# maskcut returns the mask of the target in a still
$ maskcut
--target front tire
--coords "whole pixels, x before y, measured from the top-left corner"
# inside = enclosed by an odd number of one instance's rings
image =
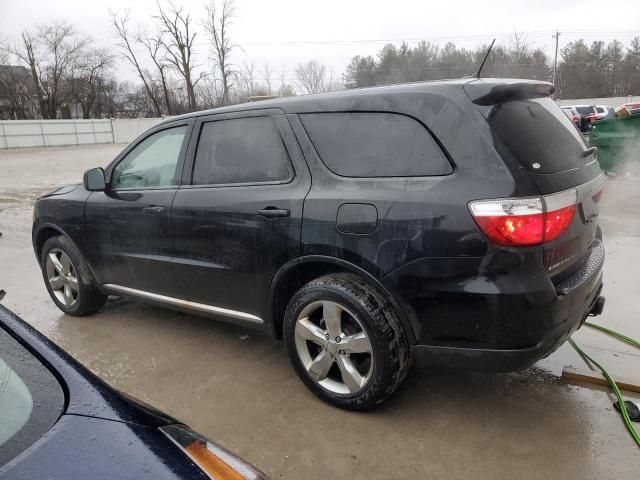
[[[72,242],[64,236],[56,236],[47,240],[43,246],[41,253],[41,268],[46,287],[52,299],[58,308],[67,314],[77,316],[87,315],[97,312],[106,302],[107,297],[99,291],[84,259],[81,254]]]
[[[396,391],[406,375],[410,361],[409,348],[406,334],[393,308],[380,292],[357,275],[341,273],[323,276],[310,282],[296,292],[290,301],[285,314],[283,336],[290,359],[297,374],[309,389],[321,399],[337,407],[352,410],[365,410],[377,407]]]

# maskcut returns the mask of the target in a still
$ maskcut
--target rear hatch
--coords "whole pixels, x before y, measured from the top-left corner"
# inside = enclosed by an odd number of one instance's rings
[[[515,82],[487,85],[482,82],[467,84],[465,88],[470,97],[478,106],[489,125],[496,149],[512,171],[518,171],[516,177],[525,177],[545,200],[546,211],[553,211],[553,198],[563,197],[554,194],[565,192],[571,197],[571,189],[576,191],[575,213],[567,229],[558,237],[542,244],[545,266],[554,283],[558,284],[581,267],[599,242],[598,217],[598,204],[604,183],[604,177],[597,161],[595,149],[588,147],[580,133],[549,95],[553,92],[553,86],[545,82]]]

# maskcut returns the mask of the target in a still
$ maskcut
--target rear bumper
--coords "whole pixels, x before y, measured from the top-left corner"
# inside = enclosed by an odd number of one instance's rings
[[[495,252],[503,258],[484,260],[509,267],[498,274],[481,265],[477,274],[467,278],[456,277],[453,282],[442,278],[437,282],[419,278],[414,264],[413,288],[400,291],[405,295],[404,304],[410,306],[415,317],[417,344],[414,348],[421,351],[420,356],[430,363],[455,367],[497,371],[510,371],[528,367],[551,353],[566,341],[581,325],[595,306],[602,290],[602,272],[604,261],[604,246],[596,239],[590,254],[580,269],[560,284],[554,285],[542,266],[542,259],[532,250],[525,255],[514,252]]]
[[[536,344],[530,347],[510,349],[471,348],[462,347],[418,345],[413,348],[418,351],[420,356],[430,364],[456,368],[503,372],[525,369],[552,353],[564,343],[582,324],[596,304],[602,290],[602,275],[600,274],[594,289],[586,302],[584,307],[551,330]]]

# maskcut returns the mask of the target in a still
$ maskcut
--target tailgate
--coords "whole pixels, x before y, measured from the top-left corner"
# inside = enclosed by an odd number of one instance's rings
[[[595,240],[600,235],[598,227],[598,206],[605,178],[596,160],[596,149],[587,147],[582,136],[562,110],[549,96],[553,87],[548,83],[525,81],[493,86],[480,83],[467,85],[465,89],[486,119],[490,127],[496,148],[507,165],[532,181],[539,193],[552,203],[555,197],[576,199],[574,214],[569,227],[557,238],[543,244],[545,267],[556,285],[580,268],[587,261]],[[546,204],[546,212],[555,211],[554,205]]]
[[[594,245],[594,240],[601,238],[598,226],[599,204],[605,179],[604,174],[574,188],[577,192],[577,202],[575,212],[570,227],[559,237],[553,241],[543,244],[545,267],[556,284],[561,281],[581,267],[588,257]]]

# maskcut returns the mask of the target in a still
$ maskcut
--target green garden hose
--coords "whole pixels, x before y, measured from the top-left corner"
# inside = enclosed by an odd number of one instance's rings
[[[568,341],[580,356],[586,361],[596,366],[603,374],[609,384],[617,399],[620,406],[620,410],[625,426],[638,446],[640,448],[640,435],[635,429],[629,417],[624,400],[615,380],[604,367],[597,362],[576,345],[572,338]],[[586,321],[585,325],[599,330],[621,340],[634,346],[640,349],[640,343],[636,340],[604,327],[587,322]]]
[[[585,326],[586,325],[590,327],[601,331],[610,335],[635,347],[640,349],[640,342],[634,339],[614,331],[599,325],[588,322],[585,322]]]

